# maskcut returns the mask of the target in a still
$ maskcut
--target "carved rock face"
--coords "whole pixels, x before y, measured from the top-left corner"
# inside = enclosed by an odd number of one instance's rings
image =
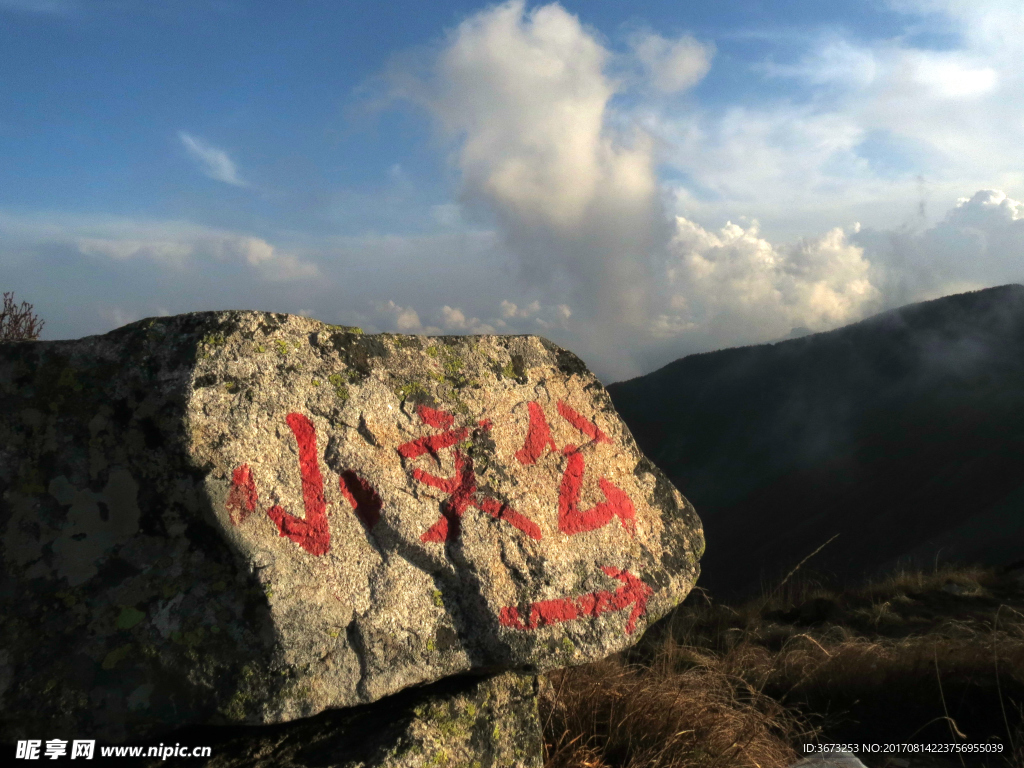
[[[639,451],[599,382],[574,355],[538,337],[453,337],[373,336],[295,316],[235,311],[198,313],[140,321],[102,336],[67,341],[0,344],[0,611],[0,698],[7,740],[42,729],[55,738],[135,739],[193,722],[280,722],[379,699],[404,688],[466,671],[539,670],[587,662],[620,650],[685,597],[696,578],[704,539],[694,510]]]

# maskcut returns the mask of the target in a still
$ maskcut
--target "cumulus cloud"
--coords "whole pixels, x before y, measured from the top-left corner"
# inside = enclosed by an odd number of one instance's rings
[[[235,165],[224,150],[215,148],[204,141],[180,130],[178,136],[188,153],[199,165],[203,173],[212,179],[236,186],[246,186],[246,183],[239,178]]]
[[[881,34],[855,36],[833,28],[794,28],[782,47],[746,65],[750,78],[768,84],[763,97],[743,106],[687,104],[686,108],[642,107],[643,124],[664,146],[663,167],[673,169],[681,180],[673,182],[674,212],[713,228],[741,213],[761,221],[773,239],[808,234],[863,219],[881,228],[896,228],[916,208],[916,177],[925,175],[932,198],[943,211],[966,191],[995,187],[1024,194],[1024,123],[1020,118],[1024,81],[1019,64],[1024,51],[1024,16],[1019,3],[997,0],[964,3],[957,0],[890,0],[891,9],[904,13]],[[792,80],[785,92],[772,97],[780,77]],[[761,39],[772,46],[777,34],[762,31]],[[939,35],[946,43],[939,49],[928,39]]]
[[[438,62],[439,80],[427,103],[450,132],[466,134],[458,160],[469,195],[484,197],[507,217],[531,222],[536,226],[571,231],[581,224],[603,185],[619,177],[631,182],[634,194],[648,192],[653,181],[645,167],[647,158],[612,142],[604,133],[604,108],[615,90],[601,71],[608,52],[580,26],[580,22],[557,5],[540,6],[525,16],[523,0],[517,0],[471,17],[460,25]]]
[[[512,327],[537,332],[538,328],[546,330],[556,329],[569,330],[568,320],[572,317],[572,311],[567,304],[542,305],[537,299],[525,306],[521,307],[508,300],[502,300],[500,305],[501,319],[495,321],[501,328]]]
[[[834,229],[819,238],[777,246],[758,236],[757,221],[745,228],[729,222],[717,234],[679,216],[666,271],[665,312],[659,314],[651,324],[651,334],[663,338],[696,333],[719,345],[766,341],[783,336],[797,326],[822,331],[863,317],[867,311],[878,308],[881,293],[871,282],[871,266],[862,249],[850,243],[842,229]]]
[[[516,255],[525,284],[543,292],[546,300],[518,304],[506,298],[493,318],[479,322],[504,331],[553,332],[588,358],[602,358],[605,373],[634,374],[647,358],[644,346],[675,343],[677,348],[772,340],[800,325],[819,330],[858,318],[881,300],[868,261],[840,229],[793,245],[774,245],[758,235],[757,222],[745,229],[731,223],[716,233],[684,216],[670,217],[658,188],[654,135],[665,140],[666,132],[651,131],[612,107],[611,98],[622,85],[605,74],[611,52],[572,15],[556,4],[527,9],[516,0],[473,14],[451,33],[434,61],[432,78],[419,82],[410,74],[392,80],[397,92],[429,109],[443,130],[457,140],[453,160],[461,172],[463,209],[495,215],[506,246]],[[850,153],[864,137],[863,129],[835,117],[806,114],[796,131],[792,114],[771,118],[735,108],[722,123],[727,139],[712,147],[700,129],[669,137],[681,156],[692,157],[699,146],[706,169],[717,168],[720,181],[710,180],[733,197],[759,198],[782,174],[794,188],[815,168],[841,152]],[[631,37],[631,52],[655,89],[667,94],[690,87],[708,73],[715,48],[684,34],[671,40],[649,31]],[[473,324],[462,312],[446,306],[439,321],[446,329],[469,333]],[[780,139],[793,148],[812,146],[814,157],[794,167]],[[850,50],[833,54],[839,72],[845,59],[857,58]],[[748,187],[728,189],[739,177]]]
[[[431,76],[424,81],[408,71],[392,76],[393,93],[420,104],[432,113],[442,131],[458,143],[452,159],[460,172],[463,213],[495,218],[505,247],[515,255],[522,283],[547,295],[542,304],[573,306],[574,316],[594,339],[619,337],[623,329],[643,327],[650,281],[650,255],[667,241],[670,227],[661,205],[651,138],[637,126],[613,128],[609,119],[609,103],[618,85],[603,72],[611,54],[577,19],[555,3],[526,11],[523,0],[516,0],[471,15],[452,32],[430,66]],[[653,40],[644,48],[666,87],[680,85],[696,52],[688,40],[666,43],[662,51]],[[566,316],[531,320],[532,329],[565,325]]]
[[[461,333],[484,334],[493,334],[497,331],[493,326],[482,321],[475,317],[467,319],[462,310],[444,305],[441,311],[445,330]]]
[[[434,335],[539,333],[550,330],[567,330],[567,322],[573,313],[567,304],[543,305],[536,300],[521,308],[511,301],[502,300],[495,316],[484,319],[468,315],[462,308],[444,305],[426,315],[435,319],[436,325],[424,325],[417,310],[411,306],[402,306],[393,300],[371,302],[374,317],[367,325],[372,328],[405,333]]]
[[[540,310],[540,302],[536,300],[526,307],[520,308],[514,303],[507,300],[502,300],[501,305],[501,314],[504,319],[519,318],[526,318]]]
[[[441,329],[433,326],[423,327],[417,312],[413,307],[403,307],[397,304],[392,299],[385,302],[374,302],[374,310],[377,316],[383,320],[384,326],[400,333],[438,335],[442,333]]]
[[[1024,252],[1024,203],[1009,197],[1000,190],[980,190],[969,197],[961,197],[934,226],[881,230],[866,227],[849,238],[864,249],[867,256],[884,267],[879,279],[889,306],[995,285],[1024,281],[1024,268],[1019,255]]]

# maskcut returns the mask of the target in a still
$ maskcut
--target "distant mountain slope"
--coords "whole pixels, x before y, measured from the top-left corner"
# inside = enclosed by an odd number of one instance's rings
[[[942,556],[975,558],[996,564],[1024,557],[1024,285],[1008,285],[902,307],[836,330],[772,344],[687,356],[645,376],[608,386],[613,402],[644,451],[694,504],[705,525],[707,546],[700,583],[724,594],[738,594],[756,586],[761,574],[774,579],[836,533],[841,535],[814,560],[818,568],[853,578],[907,555],[930,561],[941,546]]]

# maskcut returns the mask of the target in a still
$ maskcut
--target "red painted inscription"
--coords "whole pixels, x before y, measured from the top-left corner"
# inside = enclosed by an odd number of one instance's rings
[[[419,468],[413,468],[412,476],[418,481],[443,491],[449,497],[441,504],[441,517],[420,537],[423,542],[443,542],[457,539],[460,533],[462,516],[469,507],[475,507],[498,519],[508,523],[534,539],[541,539],[541,531],[537,524],[497,499],[479,497],[471,458],[456,448],[453,453],[456,474],[449,478],[443,478],[430,474]],[[396,450],[405,458],[412,459],[428,452],[437,460],[437,450],[455,445],[469,435],[467,426],[453,431],[454,415],[422,406],[418,407],[418,414],[427,425],[448,430],[440,434],[422,437],[399,446]],[[478,423],[481,429],[491,429],[491,424],[488,419]]]
[[[566,457],[566,464],[559,490],[558,513],[559,530],[569,535],[592,531],[605,525],[616,516],[630,534],[635,533],[635,508],[626,493],[604,478],[598,480],[599,487],[607,499],[586,510],[579,509],[579,502],[586,462],[576,445],[568,444],[561,451]],[[532,401],[529,405],[529,428],[523,448],[514,455],[523,465],[532,465],[543,453],[545,448],[558,450],[551,436],[550,428],[539,404]],[[575,428],[597,443],[611,443],[610,438],[594,424],[560,400],[557,412]]]
[[[575,597],[567,597],[533,603],[524,609],[527,619],[523,620],[520,610],[514,606],[503,607],[498,615],[501,625],[521,630],[535,630],[540,627],[590,616],[595,617],[607,612],[620,610],[632,606],[625,630],[630,635],[635,629],[637,620],[645,611],[647,600],[654,591],[640,579],[627,571],[609,567],[601,567],[605,574],[622,582],[622,586],[613,592],[609,590],[598,591]]]
[[[454,475],[442,478],[413,466],[411,477],[446,494],[439,519],[421,536],[421,541],[438,543],[459,538],[464,512],[472,506],[538,540],[542,535],[539,525],[496,498],[484,496],[476,485],[472,459],[457,447],[469,434],[470,426],[455,428],[454,414],[420,405],[417,412],[425,425],[442,432],[423,436],[396,447],[399,454],[410,462],[428,453],[440,467],[439,451],[453,449]],[[548,450],[562,453],[566,462],[558,493],[558,528],[567,535],[593,531],[618,518],[627,532],[635,533],[635,509],[628,495],[604,477],[597,482],[606,500],[584,510],[579,505],[585,470],[585,458],[575,444],[557,448],[543,410],[537,402],[530,402],[527,434],[522,448],[514,455],[523,466],[534,465]],[[498,616],[501,625],[520,630],[533,630],[549,625],[631,608],[625,630],[632,634],[653,590],[639,578],[624,570],[603,566],[603,573],[623,583],[615,591],[607,590],[533,603],[520,610],[516,605],[502,608]],[[297,442],[305,517],[297,517],[276,504],[265,511],[280,533],[317,557],[330,550],[330,535],[314,425],[301,413],[289,413],[285,419]],[[339,478],[339,490],[369,534],[381,518],[382,500],[370,483],[352,470],[343,470]],[[239,525],[257,510],[257,492],[251,468],[245,463],[234,470],[226,506],[233,524]],[[576,429],[595,443],[612,443],[609,437],[597,426],[560,400],[557,413]],[[492,429],[491,420],[478,421],[478,429]]]
[[[560,400],[557,405],[559,414],[568,421],[574,427],[586,435],[592,440],[602,443],[611,444],[611,439],[594,424]]]
[[[520,463],[527,466],[534,464],[543,453],[545,448],[549,447],[553,452],[558,450],[551,436],[550,429],[540,405],[535,402],[528,403],[529,419],[528,431],[523,447],[514,455]]]
[[[285,419],[295,436],[299,449],[299,458],[305,518],[298,518],[276,505],[268,509],[267,513],[277,526],[281,535],[289,538],[313,555],[324,555],[330,548],[330,535],[327,521],[322,478],[319,467],[315,431],[314,426],[307,417],[297,413],[291,413]]]

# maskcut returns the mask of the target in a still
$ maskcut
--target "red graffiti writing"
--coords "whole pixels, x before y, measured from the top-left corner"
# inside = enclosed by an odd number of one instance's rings
[[[559,414],[568,421],[574,427],[586,435],[592,440],[602,443],[611,444],[610,438],[594,424],[560,400],[557,405]]]
[[[454,414],[453,414],[421,405],[418,409],[418,413],[424,422],[433,427],[447,429],[453,426],[454,422]]]
[[[569,535],[590,531],[602,527],[617,516],[625,529],[631,534],[635,533],[635,509],[629,497],[617,487],[604,478],[599,478],[598,484],[607,499],[586,510],[582,510],[578,507],[585,466],[584,457],[578,451],[577,447],[571,444],[562,449],[567,458],[567,464],[564,472],[559,492],[558,524],[561,531]]]
[[[549,446],[552,451],[558,450],[551,436],[550,428],[546,420],[541,406],[535,402],[528,403],[529,421],[528,431],[523,448],[514,454],[518,461],[524,465],[533,465],[543,453],[545,448]]]
[[[297,413],[291,413],[285,418],[298,443],[305,518],[298,518],[277,505],[268,509],[267,513],[277,526],[281,536],[287,537],[315,556],[324,555],[330,548],[330,535],[327,520],[322,478],[319,467],[315,431],[314,426],[307,417]]]
[[[441,434],[422,437],[399,446],[397,450],[404,458],[413,459],[429,452],[436,460],[439,451],[461,442],[468,434],[468,428],[464,427],[457,430],[450,429],[454,422],[455,415],[420,405],[418,413],[423,421],[430,426],[447,430]]]
[[[372,530],[379,520],[382,506],[382,500],[370,483],[351,470],[346,470],[339,476],[340,489],[343,496],[353,508],[356,515],[368,532]]]
[[[423,436],[396,447],[400,456],[412,461],[428,453],[440,466],[439,451],[453,449],[454,475],[442,478],[415,466],[412,470],[413,479],[446,493],[438,520],[420,537],[423,542],[443,542],[459,538],[463,514],[472,506],[538,540],[543,536],[537,523],[498,499],[484,496],[477,486],[471,458],[455,447],[469,436],[469,426],[455,428],[454,414],[420,405],[417,412],[424,424],[442,432]],[[311,421],[300,413],[290,413],[285,417],[298,445],[304,517],[295,516],[277,505],[265,510],[282,537],[287,537],[313,555],[321,555],[330,550],[330,537],[322,479],[318,461],[316,431]],[[558,495],[558,530],[570,535],[596,530],[617,517],[628,532],[635,533],[635,509],[628,495],[604,477],[598,479],[598,486],[606,499],[584,510],[579,505],[585,470],[585,458],[577,446],[569,444],[560,449],[566,460]],[[381,517],[382,500],[374,488],[352,470],[344,470],[339,477],[339,489],[366,530],[371,532]],[[529,402],[529,428],[522,448],[514,454],[522,465],[534,465],[546,450],[558,451],[543,410],[537,402]],[[233,523],[238,525],[254,512],[258,503],[254,480],[248,464],[235,469],[226,505]],[[576,429],[598,444],[612,442],[598,426],[561,401],[557,405],[559,414]],[[490,419],[477,422],[480,429],[492,429]]]
[[[449,496],[441,504],[441,517],[420,537],[423,542],[442,542],[458,539],[461,529],[461,519],[468,507],[475,507],[489,514],[496,519],[506,522],[534,539],[541,539],[541,530],[537,524],[498,499],[479,497],[474,475],[472,458],[456,448],[453,453],[455,472],[451,478],[443,478],[430,474],[419,468],[413,468],[412,475],[417,481],[438,489]],[[454,415],[420,405],[417,412],[427,425],[448,430],[441,434],[424,437],[405,443],[397,448],[399,454],[408,459],[413,459],[428,451],[438,462],[437,451],[455,445],[469,435],[467,426],[453,431]],[[490,420],[482,420],[477,425],[483,429],[491,429]]]
[[[576,445],[568,444],[561,451],[566,457],[566,464],[559,490],[558,513],[559,530],[569,535],[591,531],[604,526],[615,517],[619,518],[622,525],[631,534],[635,533],[635,508],[627,495],[620,489],[605,478],[599,478],[598,484],[607,499],[586,510],[579,509],[579,502],[585,468],[585,460]],[[550,428],[540,405],[532,401],[529,405],[529,423],[527,436],[523,448],[516,452],[515,456],[523,465],[532,465],[549,446],[552,451],[558,450],[551,436]],[[610,438],[594,424],[563,402],[558,400],[558,413],[575,428],[597,443],[611,443]]]
[[[315,426],[308,418],[298,413],[289,413],[285,419],[295,437],[299,450],[299,461],[305,517],[299,519],[276,504],[265,511],[277,527],[281,536],[289,538],[310,553],[317,556],[325,554],[330,548],[330,534],[327,518],[322,476],[319,467]],[[372,530],[380,518],[382,500],[371,484],[351,470],[344,470],[339,477],[340,491],[368,532]],[[256,510],[258,499],[253,476],[248,464],[234,469],[231,488],[225,504],[233,524],[238,525]]]
[[[609,567],[601,567],[605,574],[623,583],[616,591],[604,590],[573,597],[567,597],[533,603],[523,609],[528,618],[523,620],[519,608],[512,606],[503,607],[498,615],[501,625],[520,630],[535,630],[540,627],[587,617],[597,617],[604,613],[616,611],[632,606],[626,625],[627,635],[635,630],[637,620],[645,611],[648,598],[653,594],[653,590],[639,578],[627,571]]]

